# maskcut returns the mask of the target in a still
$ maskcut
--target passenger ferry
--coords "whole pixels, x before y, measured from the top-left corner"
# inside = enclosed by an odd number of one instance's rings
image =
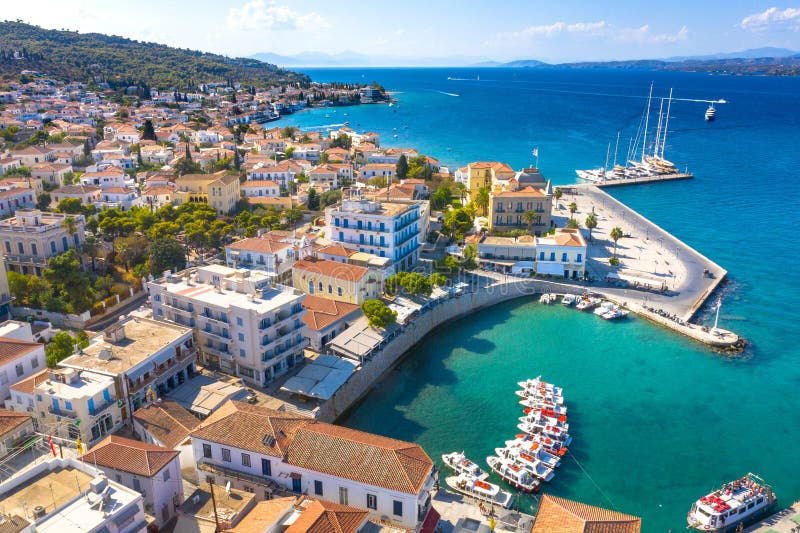
[[[491,469],[501,477],[501,478],[512,486],[524,492],[538,492],[539,488],[539,480],[535,478],[532,474],[519,463],[501,458],[496,456],[488,456],[487,462]]]
[[[718,490],[712,492],[696,501],[687,516],[688,527],[698,530],[718,532],[733,531],[738,525],[755,519],[763,514],[776,504],[776,497],[771,487],[755,474],[749,473],[743,477],[725,484]]]

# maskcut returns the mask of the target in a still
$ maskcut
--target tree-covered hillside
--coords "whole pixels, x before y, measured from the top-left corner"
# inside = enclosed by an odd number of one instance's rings
[[[291,82],[308,82],[308,76],[279,68],[271,64],[248,58],[234,58],[100,34],[81,34],[70,31],[49,30],[21,22],[0,21],[0,79],[18,79],[21,72],[27,70],[40,72],[67,81],[88,81],[99,77],[114,88],[145,84],[157,88],[192,89],[198,84],[217,81],[263,86]]]

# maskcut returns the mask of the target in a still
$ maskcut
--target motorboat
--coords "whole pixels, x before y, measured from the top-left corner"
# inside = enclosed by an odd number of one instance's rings
[[[601,301],[599,298],[589,297],[585,297],[580,300],[576,305],[576,309],[582,311],[589,311],[593,309],[599,305]]]
[[[556,405],[564,405],[563,397],[549,393],[536,390],[525,389],[515,391],[515,394],[521,398],[526,399],[530,399]]]
[[[537,378],[518,382],[517,384],[524,390],[532,390],[544,392],[558,396],[563,396],[563,389],[551,383],[541,380],[541,376],[537,376]]]
[[[579,299],[580,298],[576,295],[572,294],[565,294],[562,298],[562,299],[561,303],[566,306],[570,306],[576,303]]]
[[[538,412],[534,412],[519,418],[520,423],[529,424],[543,428],[556,428],[561,431],[569,433],[569,426],[566,415],[562,415],[556,418],[545,416]]]
[[[505,441],[506,448],[518,448],[535,457],[535,458],[551,468],[555,468],[559,466],[561,460],[559,455],[546,451],[541,441],[541,438],[535,438],[531,436],[526,435],[511,440]]]
[[[567,415],[567,407],[563,405],[559,405],[554,403],[550,403],[546,401],[528,397],[520,400],[519,404],[526,408],[522,411],[527,415],[530,410],[541,409],[547,409],[556,413],[559,415]]]
[[[716,112],[715,108],[713,104],[711,104],[707,109],[705,113],[705,120],[708,122],[714,121],[715,119]]]
[[[606,313],[601,316],[604,320],[614,320],[627,317],[630,311],[614,307],[614,309]]]
[[[775,505],[776,497],[771,487],[755,474],[749,473],[743,477],[725,484],[720,488],[698,499],[692,506],[687,516],[689,528],[705,531],[718,532],[733,531],[741,524],[748,523],[761,516]]]
[[[442,455],[442,460],[444,464],[458,474],[466,474],[481,480],[488,478],[488,473],[482,471],[478,465],[466,457],[464,452],[450,452],[452,453]]]
[[[449,487],[458,492],[482,501],[505,508],[509,508],[513,499],[513,495],[507,491],[501,490],[499,486],[465,473],[462,473],[457,476],[449,476],[445,478],[445,482]]]
[[[498,457],[504,458],[519,463],[535,477],[539,480],[549,482],[554,476],[553,468],[536,458],[536,456],[518,447],[512,448],[504,447],[506,448],[496,448],[495,451]]]
[[[614,310],[615,306],[613,302],[608,301],[604,301],[592,311],[596,316],[601,316],[610,311]]]
[[[558,427],[548,425],[544,425],[528,422],[520,422],[517,426],[520,431],[532,435],[540,435],[563,444],[565,447],[571,445],[572,439],[568,432]]]
[[[525,492],[538,492],[539,486],[539,480],[535,478],[532,474],[519,463],[495,456],[488,456],[487,462],[491,469],[501,477],[505,481],[515,488]]]
[[[516,440],[524,442],[536,442],[540,444],[545,452],[562,458],[567,453],[568,449],[567,445],[548,437],[536,434],[521,433],[516,435]]]
[[[548,305],[556,302],[557,298],[556,294],[546,293],[541,296],[539,301],[544,304],[548,304]]]

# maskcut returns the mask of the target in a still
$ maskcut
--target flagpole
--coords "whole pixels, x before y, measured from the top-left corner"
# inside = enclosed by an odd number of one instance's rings
[[[721,298],[718,298],[716,305],[716,313],[713,331],[717,331],[719,316],[721,305]]]

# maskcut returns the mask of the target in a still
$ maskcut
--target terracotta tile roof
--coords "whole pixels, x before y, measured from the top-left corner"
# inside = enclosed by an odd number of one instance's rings
[[[323,500],[314,500],[308,503],[300,516],[288,527],[284,533],[354,533],[358,531],[367,518],[368,512],[360,509]]]
[[[406,493],[415,494],[419,492],[433,466],[431,459],[418,445],[330,424],[314,423],[305,426],[296,433],[287,453],[286,462],[292,465],[356,481]]]
[[[317,331],[321,330],[342,318],[358,310],[359,306],[355,304],[346,303],[323,297],[311,295],[306,295],[302,303],[307,312],[303,315],[302,320],[308,328]]]
[[[133,413],[134,420],[142,425],[149,433],[166,447],[174,448],[183,442],[201,422],[190,412],[174,401],[166,400],[141,408]]]
[[[2,409],[0,409],[0,437],[14,430],[28,421],[31,420],[31,416],[27,413],[23,413]]]
[[[254,237],[242,239],[233,243],[228,246],[229,249],[234,250],[248,251],[268,254],[272,254],[291,246],[291,243],[283,242],[279,239],[267,237],[263,235],[260,237]]]
[[[528,186],[524,188],[514,191],[505,191],[494,194],[494,197],[529,197],[533,196],[538,197],[545,197],[546,195],[542,189],[535,188],[531,186]]]
[[[61,194],[77,194],[81,195],[86,194],[91,194],[96,192],[101,191],[101,187],[93,185],[68,185],[60,188],[54,191],[54,193]]]
[[[355,282],[361,280],[367,274],[368,269],[363,267],[342,263],[337,261],[321,259],[306,259],[297,261],[293,266],[293,269],[299,272],[307,272],[311,274],[316,274],[351,282]]]
[[[294,497],[281,497],[268,500],[260,501],[233,527],[224,530],[224,533],[263,533],[266,531],[285,515],[292,510],[295,499]]]
[[[42,347],[43,347],[43,344],[35,342],[16,339],[8,337],[0,337],[0,365],[6,364],[18,358]],[[44,361],[40,361],[40,365],[44,363]]]
[[[542,498],[531,533],[639,533],[641,525],[641,519],[637,517],[545,494]]]
[[[48,370],[46,369],[33,375],[28,378],[18,382],[11,386],[10,390],[30,395],[34,393],[35,387],[48,380]]]
[[[310,419],[240,402],[228,401],[201,423],[191,434],[194,437],[276,457],[283,457],[296,431],[304,425],[311,423]],[[274,437],[274,441],[267,437]]]
[[[212,414],[192,433],[193,437],[232,447],[281,458],[288,464],[364,483],[417,495],[434,463],[418,445],[316,421],[267,408],[230,400]]]
[[[343,257],[349,257],[354,254],[359,252],[357,250],[349,248],[339,245],[330,245],[322,247],[318,251],[318,253]]]
[[[94,464],[146,477],[152,477],[160,471],[171,461],[178,456],[180,452],[159,446],[126,438],[111,435],[102,440],[87,453],[82,456],[81,460]]]

